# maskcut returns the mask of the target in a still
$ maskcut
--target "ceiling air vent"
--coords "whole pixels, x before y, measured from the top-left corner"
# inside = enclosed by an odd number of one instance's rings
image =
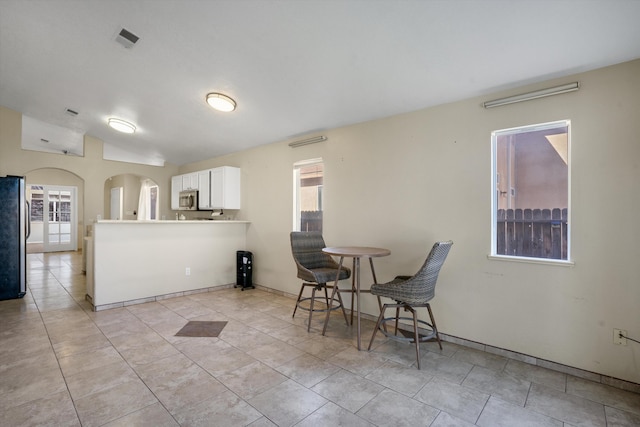
[[[122,28],[116,37],[116,41],[120,44],[129,49],[139,40],[139,37],[127,30]]]

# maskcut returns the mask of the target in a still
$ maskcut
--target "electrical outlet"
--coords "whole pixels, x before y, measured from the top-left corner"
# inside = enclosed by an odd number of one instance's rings
[[[627,339],[622,336],[621,335],[621,334],[625,336],[627,335],[627,330],[613,329],[613,343],[617,345],[621,345],[626,346],[627,344]]]
[[[191,272],[190,268],[188,266],[185,271],[185,275],[188,276],[190,276]]]

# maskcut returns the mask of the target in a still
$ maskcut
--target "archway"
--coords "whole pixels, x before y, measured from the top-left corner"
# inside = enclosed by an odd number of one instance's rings
[[[58,220],[63,216],[70,218],[69,226],[75,232],[67,234],[74,237],[71,245],[60,245],[58,250],[56,245],[50,245],[46,247],[49,251],[64,250],[71,248],[81,249],[83,245],[84,229],[84,180],[77,175],[64,169],[52,168],[41,168],[26,173],[27,200],[30,200],[32,218],[31,235],[27,242],[27,253],[42,252],[45,248],[44,242],[48,239],[49,234],[45,235],[45,211],[51,207],[55,212],[51,218],[54,222]],[[74,189],[68,197],[73,197],[73,203],[68,205],[73,207],[74,212],[67,212],[65,207],[61,209],[65,212],[60,211],[60,203],[55,203],[46,202],[41,196],[45,188],[53,188],[64,189],[65,194],[61,195],[58,189],[58,196],[66,201],[66,189]],[[66,231],[55,222],[53,227],[47,231],[53,236],[62,236],[63,241],[67,235]]]
[[[103,219],[137,220],[152,219],[158,219],[159,212],[157,203],[158,191],[158,185],[154,181],[147,177],[134,174],[121,174],[110,177],[106,180],[104,186],[104,204]],[[119,214],[115,218],[111,210],[112,204],[112,194],[119,194],[120,209],[118,209]]]

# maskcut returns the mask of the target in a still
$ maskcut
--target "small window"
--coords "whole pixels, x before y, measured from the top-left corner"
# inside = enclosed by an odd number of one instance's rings
[[[37,186],[33,185],[35,186],[30,186],[30,197],[31,203],[30,207],[31,219],[32,222],[42,222],[43,220],[44,194],[42,186]]]
[[[322,232],[323,213],[323,164],[322,159],[314,159],[300,162],[294,164],[294,222],[293,229],[296,231],[318,231]]]
[[[569,188],[570,166],[569,159],[570,121],[555,122],[496,131],[492,133],[492,168],[493,172],[492,199],[492,255],[569,261],[570,257],[569,250]]]
[[[62,190],[49,190],[48,195],[48,218],[49,222],[56,223],[58,222],[67,223],[71,221],[71,192]]]

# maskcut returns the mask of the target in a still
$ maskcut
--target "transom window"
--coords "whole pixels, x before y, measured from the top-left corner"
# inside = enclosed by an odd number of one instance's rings
[[[555,122],[496,131],[492,133],[492,169],[493,173],[492,196],[492,255],[497,256],[531,258],[566,261],[570,259],[569,221],[570,137],[570,121],[565,121]]]

